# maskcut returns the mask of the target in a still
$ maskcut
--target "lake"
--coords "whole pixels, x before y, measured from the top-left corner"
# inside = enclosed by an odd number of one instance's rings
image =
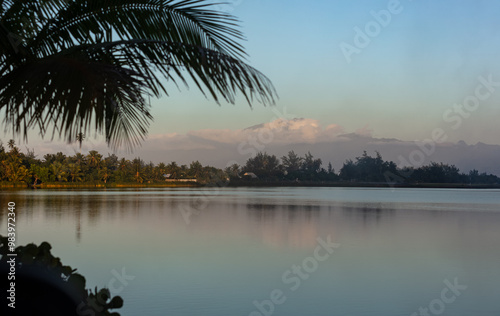
[[[86,277],[88,288],[109,286],[113,294],[122,296],[125,304],[118,312],[122,315],[180,315],[323,316],[342,315],[357,316],[436,315],[499,316],[500,309],[500,190],[341,188],[209,188],[203,189],[130,189],[89,191],[83,190],[42,190],[0,191],[0,233],[6,235],[7,202],[14,201],[17,206],[17,245],[47,241],[53,246],[52,253]]]

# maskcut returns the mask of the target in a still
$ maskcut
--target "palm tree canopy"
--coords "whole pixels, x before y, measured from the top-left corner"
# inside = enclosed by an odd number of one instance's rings
[[[145,137],[152,117],[149,110],[148,96],[159,97],[162,92],[166,94],[165,79],[175,85],[187,83],[188,77],[206,95],[218,102],[222,99],[233,104],[237,94],[241,93],[250,104],[255,100],[265,105],[274,103],[276,93],[269,79],[245,61],[246,55],[240,41],[244,39],[238,28],[238,21],[230,15],[210,9],[214,5],[201,0],[0,0],[0,109],[5,110],[5,126],[27,138],[28,129],[38,127],[42,135],[46,135],[49,126],[53,126],[52,137],[57,134],[70,142],[79,134],[93,129],[105,134],[108,144],[115,148],[126,144],[131,149]]]

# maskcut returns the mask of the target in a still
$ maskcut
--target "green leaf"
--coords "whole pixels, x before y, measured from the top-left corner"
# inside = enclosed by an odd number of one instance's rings
[[[123,306],[123,299],[119,296],[115,296],[107,306],[109,309],[113,309],[120,308]]]

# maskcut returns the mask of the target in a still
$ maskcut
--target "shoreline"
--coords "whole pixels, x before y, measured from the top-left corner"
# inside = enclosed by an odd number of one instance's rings
[[[125,189],[136,188],[210,188],[214,187],[218,188],[229,187],[233,188],[248,187],[256,188],[257,187],[327,187],[350,188],[418,188],[451,189],[500,189],[500,184],[481,184],[445,183],[428,183],[408,184],[372,183],[350,182],[309,182],[305,181],[299,182],[276,182],[254,181],[234,181],[224,185],[178,182],[174,182],[166,184],[161,183],[147,184],[143,184],[123,183],[119,184],[83,183],[79,184],[71,183],[56,183],[40,184],[35,186],[31,184],[14,184],[0,183],[0,189],[46,189],[50,190],[65,189],[110,189],[121,188]]]
[[[500,184],[473,184],[453,183],[449,184],[445,183],[433,183],[405,184],[383,183],[339,182],[308,182],[286,183],[276,183],[271,182],[267,183],[230,183],[227,187],[327,187],[350,188],[424,188],[447,189],[500,189]]]
[[[78,184],[72,183],[55,184],[53,183],[33,185],[31,184],[0,184],[0,189],[64,189],[99,189],[122,188],[152,188],[156,187],[161,188],[166,188],[173,187],[171,188],[182,187],[198,187],[203,186],[196,183],[174,182],[166,184],[119,184],[106,184],[82,183]]]

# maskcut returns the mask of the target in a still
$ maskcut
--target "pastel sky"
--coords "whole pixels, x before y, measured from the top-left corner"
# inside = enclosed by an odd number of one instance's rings
[[[400,0],[401,12],[392,16],[390,21],[361,53],[353,55],[349,65],[340,47],[343,42],[353,44],[356,26],[362,29],[375,18],[369,12],[387,9],[390,0],[344,1],[320,0],[232,0],[234,7],[221,5],[243,21],[242,27],[248,39],[245,45],[250,56],[249,61],[273,80],[280,96],[277,107],[286,107],[288,113],[297,117],[317,119],[324,125],[338,124],[351,131],[368,126],[378,137],[395,137],[411,140],[427,138],[436,126],[448,126],[443,120],[444,112],[474,92],[480,76],[492,75],[500,82],[500,1]],[[256,103],[252,111],[242,98],[235,106],[223,104],[219,107],[193,89],[180,93],[174,90],[171,95],[154,102],[155,121],[151,133],[185,132],[196,129],[242,128],[272,120],[274,112]],[[499,143],[500,91],[486,101],[450,137],[459,140]]]
[[[219,5],[220,9],[230,12],[240,19],[247,40],[244,44],[250,56],[249,62],[268,76],[274,83],[280,97],[275,108],[254,104],[251,109],[242,97],[235,105],[222,103],[219,107],[212,99],[206,99],[194,86],[190,89],[171,87],[170,95],[152,101],[152,113],[155,119],[149,133],[154,139],[163,135],[186,134],[196,131],[219,130],[240,130],[250,126],[271,122],[277,118],[276,112],[286,113],[290,117],[310,119],[326,130],[332,126],[347,133],[369,131],[373,137],[396,138],[407,141],[428,139],[436,127],[443,128],[454,142],[463,140],[470,144],[480,142],[500,145],[500,86],[479,87],[486,81],[500,82],[500,0],[469,0],[465,1],[439,0],[308,0],[228,0],[228,5]],[[367,24],[370,42],[350,56],[349,63],[341,45],[355,45],[356,27],[366,33]],[[453,110],[453,106],[476,94],[478,88],[489,95],[476,106],[471,105],[461,118]],[[34,132],[28,147],[36,147],[37,137]],[[374,16],[374,12],[385,19],[382,26]],[[384,15],[380,10],[387,10],[391,16]]]

